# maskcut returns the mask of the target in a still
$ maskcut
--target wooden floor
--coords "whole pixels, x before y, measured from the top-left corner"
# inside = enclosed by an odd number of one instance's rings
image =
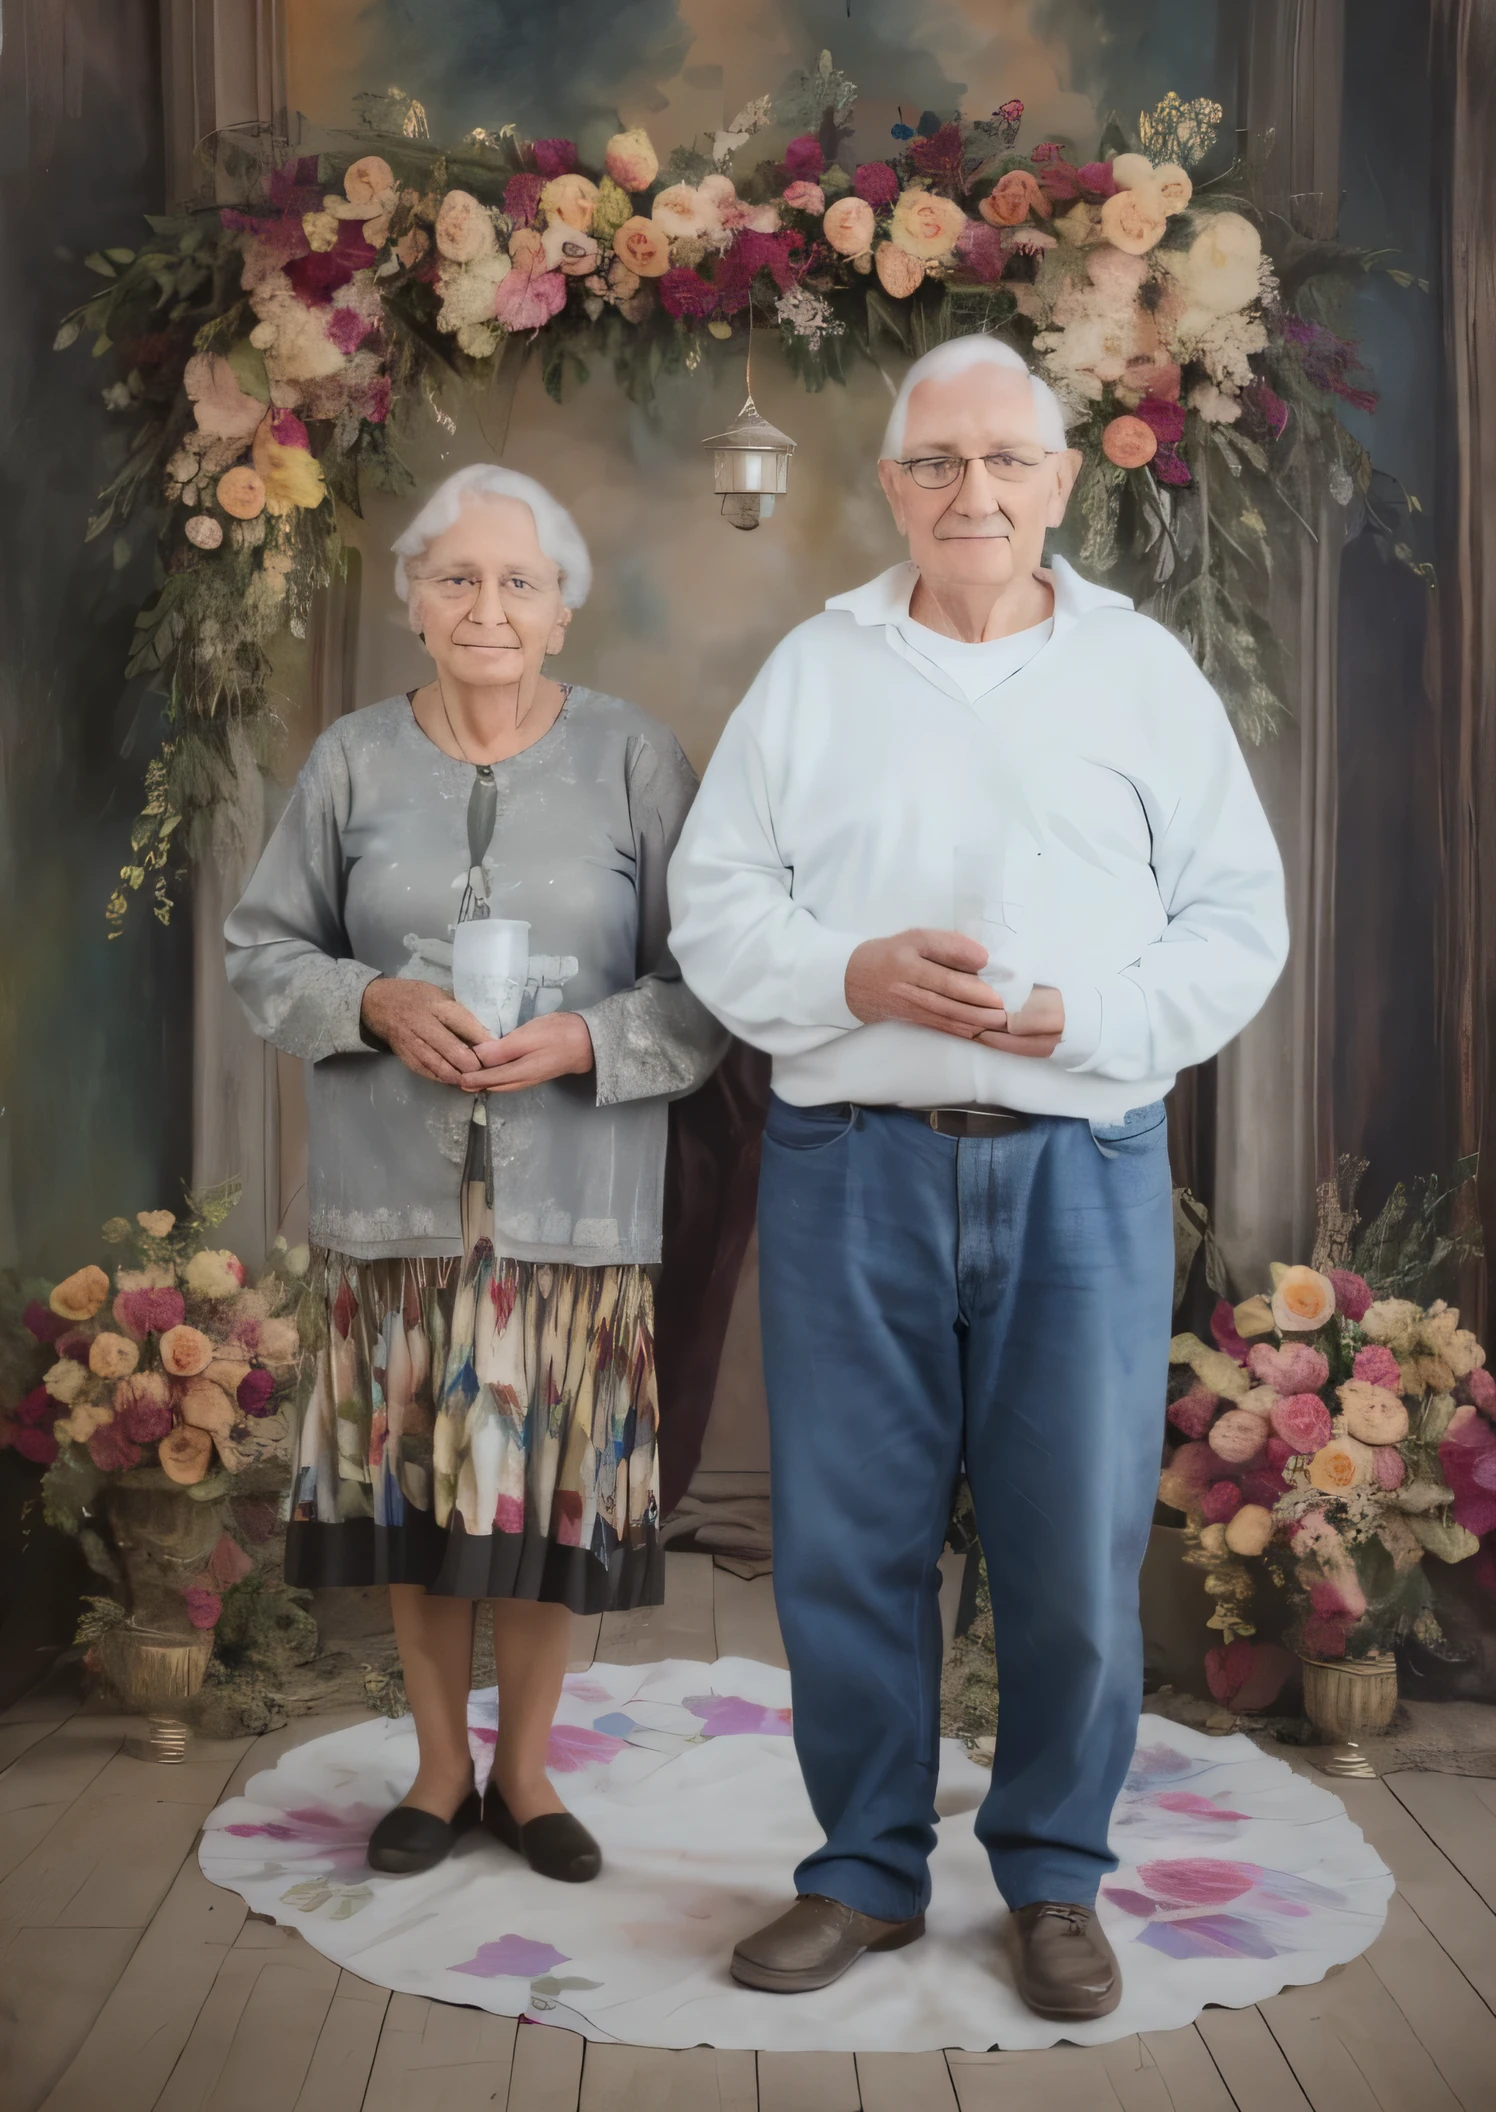
[[[12,2112],[496,2112],[906,2112],[1434,2112],[1496,2112],[1496,1782],[1422,1773],[1336,1787],[1399,1881],[1384,1934],[1368,1954],[1323,1982],[1242,2011],[1208,2009],[1195,2027],[1091,2048],[1015,2054],[802,2055],[632,2049],[380,1990],[323,1959],[295,1932],[249,1916],[242,1901],[205,1881],[195,1855],[204,1816],[290,1745],[352,1718],[314,1718],[257,1739],[201,1746],[178,1768],[143,1765],[120,1751],[125,1725],[43,1692],[0,1719],[0,2106]],[[748,1583],[686,1554],[670,1556],[665,1606],[578,1625],[578,1662],[744,1654],[783,1663],[768,1577]]]

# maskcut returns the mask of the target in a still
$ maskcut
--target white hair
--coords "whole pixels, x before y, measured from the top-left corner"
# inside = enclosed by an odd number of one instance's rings
[[[479,463],[455,472],[440,485],[392,547],[396,557],[395,588],[400,600],[408,602],[411,584],[408,563],[421,557],[432,542],[456,523],[464,502],[509,498],[525,504],[533,515],[540,549],[560,570],[562,599],[567,608],[581,608],[591,588],[591,563],[587,546],[571,514],[535,478],[491,464]]]
[[[915,388],[927,381],[948,379],[976,365],[990,365],[1026,376],[1033,390],[1038,438],[1048,452],[1064,452],[1068,446],[1063,411],[1055,394],[1039,376],[1035,375],[1018,352],[1000,340],[982,333],[950,338],[916,359],[908,370],[892,404],[880,451],[880,458],[900,460],[904,444],[909,401]]]

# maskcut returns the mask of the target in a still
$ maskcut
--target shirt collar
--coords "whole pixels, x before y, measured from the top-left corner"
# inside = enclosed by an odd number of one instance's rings
[[[893,627],[907,618],[919,567],[907,559],[860,586],[826,601],[825,609],[847,611],[859,625]],[[1069,626],[1094,610],[1103,607],[1132,608],[1130,598],[1081,577],[1063,557],[1055,557],[1049,571],[1054,593],[1054,635],[1057,639]]]

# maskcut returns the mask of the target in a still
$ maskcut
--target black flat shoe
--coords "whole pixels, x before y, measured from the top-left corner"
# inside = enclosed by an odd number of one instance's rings
[[[468,1794],[449,1822],[417,1808],[401,1805],[388,1812],[375,1828],[368,1843],[367,1860],[370,1868],[385,1874],[407,1875],[424,1873],[444,1860],[459,1837],[479,1824],[484,1812],[482,1802],[476,1789]]]
[[[602,1861],[599,1845],[577,1818],[566,1812],[544,1814],[521,1826],[514,1818],[494,1784],[487,1785],[482,1808],[482,1826],[494,1839],[524,1857],[534,1872],[570,1884],[590,1881],[598,1875]]]

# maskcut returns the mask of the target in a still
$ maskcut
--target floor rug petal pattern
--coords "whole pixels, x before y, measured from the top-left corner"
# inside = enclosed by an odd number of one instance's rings
[[[726,1971],[732,1944],[784,1907],[795,1862],[820,1840],[794,1760],[787,1672],[730,1657],[711,1664],[598,1665],[568,1678],[551,1745],[552,1778],[605,1847],[603,1876],[576,1888],[544,1880],[482,1833],[465,1838],[444,1865],[420,1878],[380,1878],[364,1862],[368,1832],[414,1778],[417,1748],[411,1720],[372,1720],[296,1747],[208,1819],[200,1851],[203,1872],[346,1968],[381,1987],[572,2028],[590,2037],[646,2046],[875,2051],[1038,2049],[1063,2038],[1087,2044],[1186,2024],[1208,2003],[1244,2007],[1361,1954],[1380,1931],[1394,1880],[1336,1798],[1238,1735],[1218,1740],[1146,1715],[1111,1837],[1121,1866],[1104,1887],[1100,1913],[1124,1966],[1125,1998],[1112,2017],[1069,2030],[1032,2016],[1014,1994],[998,1935],[1002,1912],[972,1821],[989,1779],[953,1740],[943,1742],[933,1900],[925,1940],[898,1953],[866,1958],[830,1989],[789,1999],[738,1988]],[[469,1722],[475,1756],[485,1768],[495,1735],[495,1693],[473,1694]]]

